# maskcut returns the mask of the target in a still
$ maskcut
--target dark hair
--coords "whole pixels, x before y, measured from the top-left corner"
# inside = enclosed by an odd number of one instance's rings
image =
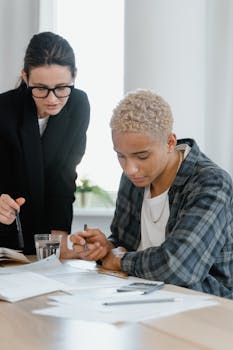
[[[51,32],[43,32],[34,35],[31,39],[27,48],[24,59],[24,70],[28,77],[31,69],[37,67],[45,65],[50,65],[55,64],[69,67],[71,72],[72,77],[75,77],[76,72],[75,57],[74,52],[68,41],[59,35],[55,34]]]

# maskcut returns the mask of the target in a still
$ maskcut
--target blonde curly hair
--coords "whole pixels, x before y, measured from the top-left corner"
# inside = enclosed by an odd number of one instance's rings
[[[160,139],[165,140],[172,133],[173,123],[173,118],[171,109],[169,105],[162,97],[150,90],[137,90],[137,91],[128,93],[119,103],[113,111],[112,117],[110,121],[110,126],[112,131],[123,132],[148,133],[153,136],[159,137]]]

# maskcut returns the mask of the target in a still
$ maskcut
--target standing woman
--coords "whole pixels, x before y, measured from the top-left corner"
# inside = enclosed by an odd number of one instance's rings
[[[34,234],[43,233],[62,234],[61,257],[66,258],[75,257],[74,251],[67,249],[67,236],[70,232],[73,214],[72,205],[74,198],[76,174],[76,167],[80,162],[84,154],[86,146],[86,133],[89,123],[90,108],[87,96],[84,91],[74,88],[76,73],[75,57],[73,50],[67,41],[62,37],[51,32],[43,32],[33,36],[26,51],[22,73],[22,80],[20,86],[13,90],[0,94],[0,157],[1,161],[0,182],[0,246],[12,248],[20,248],[15,217],[16,211],[20,212],[25,254],[34,254]]]

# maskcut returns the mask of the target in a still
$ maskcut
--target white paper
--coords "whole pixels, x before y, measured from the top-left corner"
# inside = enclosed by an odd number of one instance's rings
[[[80,260],[74,260],[67,264],[62,264],[56,255],[52,255],[47,258],[36,262],[21,266],[5,268],[0,269],[0,274],[6,274],[27,271],[34,272],[48,277],[62,283],[66,285],[66,291],[70,291],[89,288],[95,289],[101,287],[112,287],[110,286],[120,287],[127,284],[140,281],[140,282],[147,281],[139,278],[134,277],[130,277],[127,279],[119,278],[108,275],[98,273],[98,270],[93,262],[91,262]]]
[[[57,257],[56,255],[52,255],[47,258],[25,265],[16,266],[10,267],[6,267],[0,268],[0,274],[6,274],[15,272],[20,271],[28,271],[35,272],[39,273],[43,275],[50,275],[51,273],[55,273],[57,270],[60,271],[62,265],[60,261]]]
[[[0,247],[0,261],[18,261],[20,262],[29,263],[29,261],[27,258],[21,251],[8,248],[4,247]]]
[[[60,290],[64,290],[66,288],[63,284],[41,275],[31,272],[19,272],[6,275],[0,275],[0,299],[5,300],[10,302],[14,302],[28,298],[48,293]]]
[[[49,299],[54,307],[50,307],[40,310],[34,310],[33,313],[58,317],[70,318],[77,320],[112,323],[123,322],[138,322],[144,320],[153,319],[173,315],[177,313],[199,308],[217,305],[217,302],[208,297],[204,296],[189,295],[180,293],[176,293],[164,291],[157,291],[151,295],[140,295],[136,292],[117,293],[115,288],[100,288],[93,291],[91,289],[79,291],[74,295],[70,296],[65,295],[61,296],[50,296]],[[141,297],[145,299],[154,299],[156,294],[156,298],[181,298],[182,301],[159,303],[128,305],[106,306],[102,304],[107,301],[132,300]]]
[[[130,277],[126,279],[100,274],[93,263],[78,260],[74,260],[71,264],[62,264],[55,255],[42,260],[27,265],[16,267],[0,269],[0,285],[5,287],[0,289],[0,293],[5,300],[15,301],[42,294],[58,290],[71,291],[74,295],[68,296],[66,295],[54,296],[48,300],[54,306],[39,310],[32,311],[37,314],[68,318],[93,322],[93,321],[110,323],[125,322],[136,322],[149,319],[154,319],[171,315],[188,310],[215,305],[218,304],[208,296],[199,296],[168,292],[162,289],[146,295],[141,295],[141,292],[116,292],[117,288],[133,282],[151,282],[146,280],[134,277]],[[107,306],[103,305],[104,302],[124,300],[130,300],[141,297],[149,299],[160,298],[182,298],[182,301],[177,302],[141,304],[133,305],[119,305]]]

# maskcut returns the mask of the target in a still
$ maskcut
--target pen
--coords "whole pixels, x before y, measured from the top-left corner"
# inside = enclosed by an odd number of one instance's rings
[[[156,303],[160,303],[173,302],[182,301],[182,298],[161,298],[159,299],[148,299],[134,300],[109,302],[105,302],[102,304],[106,306],[123,305],[128,305],[139,304]]]
[[[15,211],[16,219],[16,224],[18,232],[18,240],[19,248],[23,249],[24,247],[24,241],[23,236],[21,223],[19,215],[19,213],[16,209]]]
[[[144,294],[144,295],[152,293],[152,292],[163,288],[165,284],[163,283],[156,285],[152,285],[149,289],[144,291],[142,294]]]
[[[84,248],[84,252],[88,251],[87,250],[87,244],[85,240],[85,243],[83,247]],[[84,224],[84,231],[88,230],[87,229],[87,224]]]

